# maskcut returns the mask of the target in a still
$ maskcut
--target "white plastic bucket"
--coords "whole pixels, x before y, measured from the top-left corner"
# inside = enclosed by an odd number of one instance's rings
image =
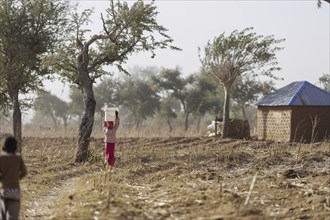
[[[115,121],[116,115],[115,113],[117,109],[116,108],[110,107],[111,108],[106,108],[105,111],[105,121]]]

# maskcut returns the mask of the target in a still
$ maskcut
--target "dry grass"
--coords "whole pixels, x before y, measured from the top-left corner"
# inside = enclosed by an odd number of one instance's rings
[[[197,219],[267,219],[271,218],[306,219],[327,219],[329,215],[330,199],[329,179],[330,149],[329,142],[309,144],[291,143],[280,143],[261,141],[250,141],[201,137],[139,138],[119,138],[116,154],[117,160],[116,167],[110,173],[103,161],[103,141],[101,137],[91,141],[89,161],[83,165],[75,165],[71,163],[75,144],[75,138],[28,138],[24,140],[25,145],[23,154],[29,169],[29,175],[22,183],[24,195],[22,218],[83,219]],[[49,198],[54,203],[48,213],[31,215],[27,210],[39,208],[33,206],[33,201],[40,201],[40,198]],[[47,197],[48,194],[52,194],[57,187],[57,196]],[[257,172],[252,188],[253,178]]]

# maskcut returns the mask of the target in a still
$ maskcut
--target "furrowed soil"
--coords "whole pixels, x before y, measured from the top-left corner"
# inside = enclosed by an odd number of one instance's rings
[[[30,174],[20,182],[23,192],[21,219],[219,219],[330,219],[330,142],[323,142],[310,144],[294,143],[279,143],[266,141],[223,139],[211,137],[132,138],[119,138],[116,148],[116,167],[110,170],[104,160],[102,138],[91,140],[88,161],[83,164],[74,164],[72,159],[75,152],[76,138],[24,138],[23,155]]]

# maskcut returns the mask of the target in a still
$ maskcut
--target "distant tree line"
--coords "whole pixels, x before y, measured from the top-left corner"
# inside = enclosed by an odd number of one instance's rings
[[[117,106],[125,116],[126,123],[131,127],[140,128],[144,123],[157,117],[168,126],[168,131],[172,133],[173,127],[173,120],[182,121],[183,125],[182,127],[187,131],[190,125],[189,120],[190,116],[197,121],[196,127],[198,132],[201,127],[201,119],[206,116],[210,116],[212,119],[216,116],[221,117],[223,110],[223,104],[224,96],[223,89],[204,72],[195,73],[184,77],[178,66],[176,69],[171,69],[151,67],[135,67],[132,71],[132,76],[120,75],[105,78],[100,83],[95,86],[96,112],[99,117],[104,104]],[[54,95],[49,91],[43,91],[38,94],[34,101],[33,106],[35,113],[31,123],[38,125],[38,122],[43,123],[47,121],[51,122],[53,129],[57,130],[59,127],[66,134],[69,121],[78,123],[84,109],[82,104],[83,94],[76,86],[71,86],[69,97],[70,101],[66,102]],[[246,76],[238,79],[233,85],[231,98],[233,103],[231,112],[233,116],[247,120],[251,122],[256,118],[252,115],[247,115],[246,108],[253,105],[260,97],[275,91],[275,86],[272,80],[262,82],[251,76]],[[324,74],[318,79],[325,90],[330,92],[330,74]]]
[[[131,72],[131,76],[121,75],[117,76],[107,77],[95,86],[96,113],[100,114],[104,104],[118,107],[121,112],[125,112],[126,121],[130,126],[138,129],[148,120],[159,116],[166,126],[167,124],[169,133],[173,130],[173,120],[182,118],[183,127],[186,132],[189,128],[189,119],[194,118],[197,122],[197,130],[201,129],[201,120],[204,116],[209,115],[213,118],[216,116],[221,116],[223,112],[223,104],[224,96],[223,89],[203,71],[189,75],[182,73],[179,67],[173,69],[150,67],[135,67]],[[68,120],[80,120],[81,115],[84,110],[82,104],[83,94],[76,86],[72,86],[70,90],[70,102],[66,103],[59,98],[49,92],[43,92],[38,95],[34,102],[35,116],[37,122],[41,116],[52,119],[54,129],[57,129],[60,122],[64,127],[65,132],[67,128]],[[233,91],[232,100],[234,104],[233,113],[237,116],[249,120],[245,112],[246,107],[252,104],[264,95],[274,91],[274,85],[273,81],[261,82],[254,77],[242,77],[233,84]]]

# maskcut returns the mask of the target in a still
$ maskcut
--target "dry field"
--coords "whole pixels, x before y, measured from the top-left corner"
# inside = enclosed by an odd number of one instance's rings
[[[166,219],[330,219],[330,142],[309,144],[293,143],[280,143],[250,140],[239,140],[204,137],[137,138],[120,138],[116,150],[117,166],[110,172],[104,162],[102,138],[92,139],[89,154],[89,161],[84,164],[73,164],[72,159],[75,149],[75,138],[39,138],[25,137],[23,155],[30,174],[21,182],[24,193],[21,215],[23,219]]]

